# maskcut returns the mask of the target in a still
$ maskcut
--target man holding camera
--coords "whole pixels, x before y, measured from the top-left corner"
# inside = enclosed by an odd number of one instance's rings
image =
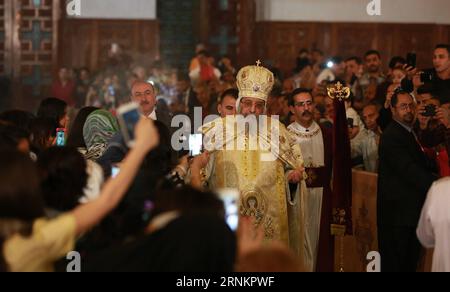
[[[424,86],[418,89],[418,94],[416,98],[419,106],[418,109],[418,126],[417,133],[422,145],[432,151],[429,151],[431,157],[436,160],[439,167],[440,176],[443,177],[450,176],[450,163],[449,159],[450,147],[450,102],[448,102],[442,106],[439,98],[434,94],[431,87]]]
[[[411,64],[409,62],[405,66],[405,70],[407,71],[408,77],[402,81],[402,87],[404,90],[417,93],[418,88],[424,85],[428,87],[432,87],[435,95],[439,97],[441,104],[447,104],[450,100],[450,45],[446,44],[440,44],[435,47],[433,58],[433,64],[434,68],[420,72],[417,70],[415,62]]]

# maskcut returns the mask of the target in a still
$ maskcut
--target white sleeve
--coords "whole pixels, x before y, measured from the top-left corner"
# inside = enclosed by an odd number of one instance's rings
[[[221,73],[219,69],[215,68],[214,69],[214,74],[217,79],[220,79],[222,74]]]
[[[104,177],[103,170],[100,165],[90,160],[87,160],[87,170],[88,178],[86,186],[83,191],[84,196],[78,201],[83,204],[88,203],[98,198],[101,192],[102,187],[104,182]]]
[[[335,78],[331,70],[329,69],[324,69],[318,76],[316,80],[316,84],[318,84],[322,83],[322,81],[326,80],[330,81],[334,81],[335,79]]]
[[[433,193],[435,189],[436,184],[433,184],[427,196],[427,198],[422,211],[418,226],[416,231],[418,239],[425,248],[433,248],[435,245],[435,237],[430,215],[433,198]]]
[[[189,72],[189,76],[191,80],[195,80],[199,79],[200,75],[200,67],[197,67],[197,68]]]
[[[321,74],[320,72],[316,80],[316,84],[321,84],[321,83],[324,79],[325,81],[327,77],[326,76],[326,71],[322,71]]]

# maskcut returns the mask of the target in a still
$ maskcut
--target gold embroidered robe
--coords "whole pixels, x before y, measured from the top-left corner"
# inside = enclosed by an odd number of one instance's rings
[[[294,170],[303,165],[303,160],[300,148],[293,137],[279,121],[264,116],[267,123],[258,129],[264,128],[268,131],[250,130],[247,126],[240,130],[238,126],[238,117],[230,116],[223,119],[218,119],[202,127],[202,131],[205,136],[205,148],[211,153],[209,162],[205,170],[205,176],[210,189],[234,188],[240,190],[240,214],[255,217],[257,225],[263,224],[266,240],[279,240],[285,243],[302,258],[303,234],[303,218],[302,201],[305,195],[306,186],[304,180],[298,185],[295,193],[291,194],[287,177],[290,170]]]

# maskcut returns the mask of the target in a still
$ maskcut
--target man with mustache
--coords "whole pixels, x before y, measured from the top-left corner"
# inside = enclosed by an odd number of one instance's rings
[[[433,173],[435,170],[426,157],[416,135],[413,131],[416,115],[416,104],[412,96],[404,91],[396,91],[391,99],[391,108],[393,120],[383,133],[381,139],[379,153],[379,169],[377,205],[379,250],[381,254],[381,268],[383,272],[415,272],[420,258],[421,246],[416,235],[416,229],[424,202],[428,191],[431,185],[438,177]]]
[[[133,84],[132,89],[132,100],[140,105],[140,109],[143,116],[156,120],[156,116],[155,107],[157,102],[155,89],[151,83],[142,81],[138,81]]]
[[[303,221],[303,203],[306,189],[302,155],[300,149],[288,131],[277,119],[267,116],[267,101],[275,81],[274,75],[258,61],[256,66],[247,66],[241,69],[237,75],[238,99],[236,103],[237,114],[218,119],[206,124],[200,129],[204,135],[204,147],[207,151],[202,155],[195,158],[190,167],[190,180],[193,185],[199,187],[206,186],[212,190],[231,188],[239,190],[239,212],[241,216],[251,216],[255,219],[254,226],[262,228],[265,241],[270,242],[279,241],[290,247],[299,257],[301,261],[304,257],[303,229],[305,225]],[[295,190],[291,191],[289,183],[296,186]]]
[[[309,256],[305,258],[305,268],[310,271],[329,272],[333,272],[333,241],[330,233],[331,201],[331,189],[330,185],[331,181],[332,165],[332,142],[330,129],[319,126],[314,120],[314,114],[315,106],[311,92],[306,89],[300,88],[293,91],[290,95],[289,101],[291,110],[295,117],[296,121],[287,128],[295,138],[297,143],[301,148],[308,177],[306,181],[307,187],[305,214],[306,226],[304,235],[305,239],[305,254]]]
[[[143,81],[137,81],[132,85],[131,92],[131,100],[139,104],[141,113],[143,116],[151,119],[155,121],[157,120],[162,123],[167,127],[172,135],[173,129],[171,126],[172,116],[166,102],[162,98],[158,101],[156,97],[157,95],[157,91],[152,83]]]

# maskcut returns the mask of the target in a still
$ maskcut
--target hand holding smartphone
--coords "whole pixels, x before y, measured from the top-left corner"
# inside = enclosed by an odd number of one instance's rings
[[[65,146],[65,142],[66,130],[65,128],[57,128],[56,131],[56,146],[59,147],[63,147]]]
[[[225,209],[225,219],[227,224],[231,230],[236,231],[238,227],[239,219],[239,196],[240,198],[239,190],[235,189],[221,189],[217,191],[219,198],[223,201]]]
[[[117,109],[117,116],[123,137],[128,147],[132,148],[135,144],[135,135],[134,131],[135,127],[139,120],[141,116],[139,109],[139,105],[136,103],[130,103],[124,105]]]
[[[190,157],[194,157],[199,155],[202,153],[203,145],[203,135],[201,134],[191,134],[189,137],[189,155]]]

